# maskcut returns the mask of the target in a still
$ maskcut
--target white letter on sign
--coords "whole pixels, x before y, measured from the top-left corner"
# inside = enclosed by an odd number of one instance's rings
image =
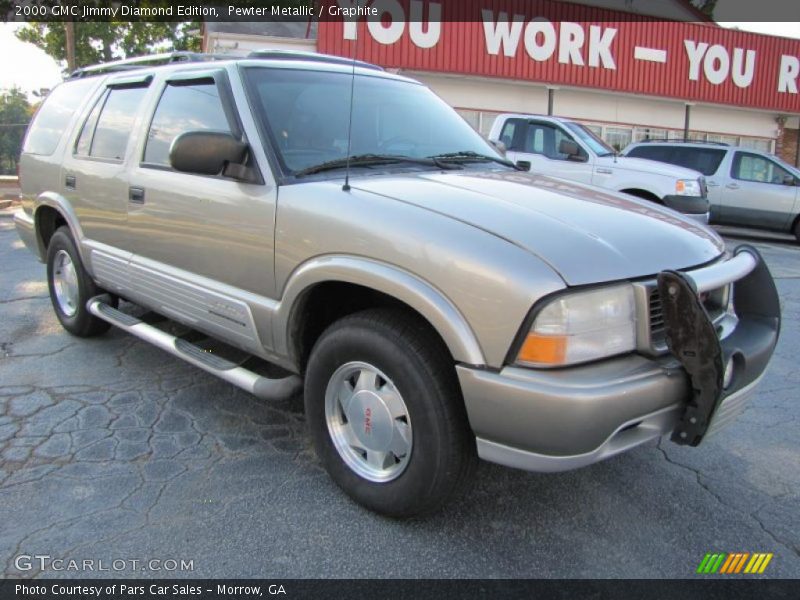
[[[571,63],[583,66],[584,63],[581,51],[585,38],[583,29],[579,24],[570,22],[561,22],[558,58],[558,63],[567,64]]]
[[[684,42],[688,58],[690,62],[689,79],[695,81],[699,80],[699,73],[701,60],[709,45],[705,42],[697,44],[691,40],[685,40]]]
[[[409,30],[411,41],[420,48],[430,48],[436,45],[440,39],[441,23],[441,4],[433,2],[429,4],[428,14],[427,31],[423,31],[423,3],[418,0],[412,0],[410,7],[410,17]]]
[[[592,25],[590,28],[588,65],[591,67],[598,67],[601,63],[604,68],[611,69],[616,69],[615,62],[610,47],[618,30],[613,28],[608,28],[604,30],[598,26]]]
[[[355,40],[357,36],[357,26],[355,18],[345,18],[343,25],[343,39],[350,40]],[[366,5],[367,0],[337,0],[337,3],[340,8],[352,9],[358,7],[362,7]]]
[[[708,51],[705,56],[704,63],[704,70],[706,78],[712,85],[718,85],[724,82],[728,75],[730,66],[730,60],[727,50],[722,45],[713,45]]]
[[[395,0],[378,0],[372,4],[373,8],[377,9],[377,15],[368,19],[368,28],[373,38],[380,44],[389,45],[396,43],[402,35],[405,28],[405,14],[401,5]],[[384,26],[382,20],[384,14],[388,14],[390,18],[390,22],[388,26]]]
[[[521,15],[513,15],[513,25],[509,26],[509,21],[507,13],[503,12],[499,13],[497,22],[494,24],[494,15],[492,10],[482,9],[482,15],[487,52],[492,55],[498,55],[500,51],[501,47],[505,56],[512,57],[516,55],[519,40],[522,30],[524,17]]]
[[[524,40],[525,47],[527,52],[532,59],[538,61],[546,61],[553,55],[556,45],[556,33],[553,24],[549,21],[540,17],[533,20],[526,26]],[[542,43],[538,44],[538,35],[542,34]]]
[[[800,61],[797,57],[789,55],[782,55],[781,59],[778,84],[778,92],[783,93],[787,93],[798,94],[797,82],[797,78],[800,71]]]
[[[735,48],[733,55],[733,68],[732,75],[735,85],[741,88],[746,88],[752,83],[754,75],[754,69],[756,54],[755,50],[746,50],[746,61],[744,67],[742,66],[744,50],[740,48]]]

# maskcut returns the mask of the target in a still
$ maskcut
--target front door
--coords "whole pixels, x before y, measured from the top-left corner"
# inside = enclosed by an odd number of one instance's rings
[[[530,171],[584,183],[591,183],[593,167],[585,150],[578,144],[580,156],[571,158],[566,154],[559,152],[561,141],[576,142],[570,134],[554,124],[529,119],[526,123],[516,123],[511,146],[507,156],[515,162],[524,162],[530,164]],[[522,120],[510,119],[504,128],[509,127],[509,123]],[[510,137],[501,135],[501,139]]]
[[[797,178],[773,160],[762,154],[736,150],[732,159],[729,177],[726,177],[719,192],[722,206],[722,216],[725,222],[739,225],[779,230],[788,228],[797,196]]]
[[[170,165],[169,152],[173,140],[183,132],[203,130],[230,132],[239,140],[244,136],[226,72],[220,69],[207,72],[191,72],[175,75],[159,83],[162,87],[148,130],[139,147],[141,162],[130,172],[129,227],[133,242],[134,257],[131,270],[137,295],[158,311],[203,330],[246,349],[260,345],[250,308],[255,304],[269,304],[276,295],[274,280],[274,229],[277,189],[271,178],[267,183],[247,183],[222,175],[208,176],[175,171]],[[262,335],[262,346],[270,343],[266,336]]]

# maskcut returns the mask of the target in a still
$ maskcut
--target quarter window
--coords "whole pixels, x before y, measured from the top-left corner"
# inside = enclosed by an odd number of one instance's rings
[[[226,117],[216,84],[210,83],[193,83],[189,85],[180,85],[170,84],[166,86],[153,117],[148,136],[144,156],[144,163],[154,165],[169,166],[169,149],[174,139],[186,131],[207,130],[231,132],[231,127]]]
[[[731,176],[736,179],[755,182],[777,184],[784,184],[785,180],[793,176],[790,173],[772,161],[765,157],[760,155],[742,152],[737,152],[734,159],[733,163]]]
[[[40,109],[35,116],[27,134],[23,146],[23,152],[27,153],[45,155],[53,154],[73,114],[97,83],[91,79],[71,81],[58,86],[48,95]]]
[[[136,114],[147,89],[143,87],[132,87],[128,88],[114,88],[110,89],[99,115],[89,151],[89,156],[106,159],[117,160],[123,160],[129,138],[133,127]],[[83,140],[79,140],[79,146]]]

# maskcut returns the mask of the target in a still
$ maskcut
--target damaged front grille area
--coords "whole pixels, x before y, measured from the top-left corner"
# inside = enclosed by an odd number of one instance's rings
[[[642,318],[642,322],[638,330],[638,347],[641,352],[651,355],[661,355],[667,352],[664,317],[662,303],[656,281],[650,281],[636,284],[639,304],[639,314]],[[712,322],[716,324],[728,313],[730,298],[730,284],[700,295],[701,301]]]

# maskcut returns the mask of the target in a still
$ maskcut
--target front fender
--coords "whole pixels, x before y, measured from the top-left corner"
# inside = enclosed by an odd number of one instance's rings
[[[453,303],[431,284],[412,274],[394,266],[361,257],[342,255],[328,255],[311,259],[298,267],[288,279],[280,304],[274,316],[273,326],[275,350],[278,354],[290,356],[289,342],[292,320],[296,318],[295,309],[305,293],[318,283],[329,282],[340,282],[356,284],[391,296],[403,302],[421,314],[441,336],[455,360],[462,363],[473,365],[485,365],[485,357],[474,333],[466,320]]]

